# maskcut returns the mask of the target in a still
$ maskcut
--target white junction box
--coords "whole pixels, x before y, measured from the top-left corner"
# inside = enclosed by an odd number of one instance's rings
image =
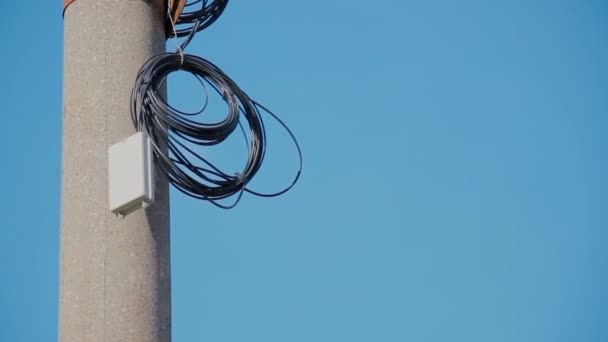
[[[153,158],[151,141],[145,132],[139,132],[109,147],[108,152],[109,168],[109,210],[121,218],[141,208],[144,208],[153,202],[154,196]]]

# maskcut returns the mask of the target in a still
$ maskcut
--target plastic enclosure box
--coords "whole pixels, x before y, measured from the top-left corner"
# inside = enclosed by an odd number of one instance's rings
[[[143,132],[139,132],[109,147],[108,152],[109,168],[109,209],[120,218],[152,203],[154,198],[153,156],[151,143],[147,135]]]

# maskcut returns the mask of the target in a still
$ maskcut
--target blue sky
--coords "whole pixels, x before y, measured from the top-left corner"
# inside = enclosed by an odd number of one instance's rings
[[[227,212],[172,192],[173,341],[319,341],[608,341],[608,160],[608,5],[602,0],[540,1],[362,1],[330,0],[320,3],[266,0],[232,2],[222,19],[193,42],[188,49],[217,63],[254,97],[280,114],[299,136],[306,157],[303,178],[294,191],[279,199],[245,198],[236,210]],[[0,341],[55,341],[57,337],[61,136],[62,29],[60,0],[0,3],[3,12],[2,95],[4,161],[0,173],[5,185],[0,205],[3,233],[0,242]],[[282,185],[295,165],[287,139],[276,127],[270,127],[269,163],[254,184],[263,189]],[[188,79],[175,77],[169,96],[186,109],[195,108],[202,101]],[[234,163],[234,155],[216,154],[220,162]]]

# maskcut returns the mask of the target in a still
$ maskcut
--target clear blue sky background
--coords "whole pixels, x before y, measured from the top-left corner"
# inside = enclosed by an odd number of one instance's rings
[[[604,0],[424,1],[395,1],[331,0],[320,2],[264,0],[232,2],[222,20],[192,43],[191,51],[218,63],[253,96],[279,113],[299,135],[306,157],[302,182],[288,195],[271,201],[247,197],[235,211],[225,211],[172,193],[173,336],[175,341],[333,342],[338,341],[608,341],[608,133],[608,5]],[[4,1],[0,2],[3,38],[1,103],[3,120],[0,213],[0,341],[55,341],[57,337],[62,83],[62,25],[60,1]],[[263,188],[281,185],[294,165],[286,137],[272,127],[269,166],[255,183]],[[174,79],[171,96],[186,108],[195,108],[200,102],[188,79]],[[216,154],[221,162],[236,157]]]

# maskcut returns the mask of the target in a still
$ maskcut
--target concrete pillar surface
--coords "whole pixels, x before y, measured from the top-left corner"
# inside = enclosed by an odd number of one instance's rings
[[[150,56],[165,51],[164,0],[78,0],[71,4],[65,12],[64,50],[63,141],[60,275],[59,342],[86,341],[171,341],[171,316],[168,183],[165,178],[157,171],[155,203],[145,210],[139,210],[120,220],[110,213],[108,207],[108,174],[107,147],[135,133],[130,116],[130,95],[138,70]]]

